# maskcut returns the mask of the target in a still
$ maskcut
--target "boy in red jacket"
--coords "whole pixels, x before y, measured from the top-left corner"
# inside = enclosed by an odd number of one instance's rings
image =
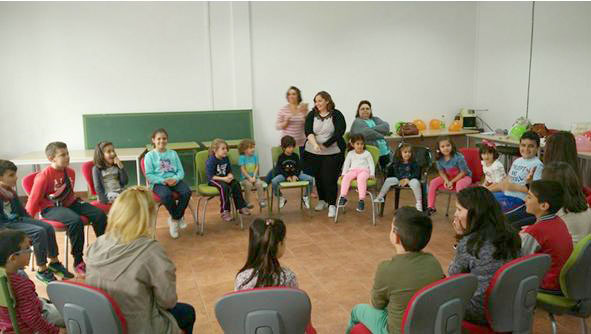
[[[66,144],[62,142],[50,142],[45,149],[46,155],[51,164],[37,175],[26,205],[26,209],[33,218],[39,211],[43,218],[64,223],[68,228],[67,232],[72,246],[72,254],[74,258],[75,272],[81,275],[85,275],[85,265],[83,261],[84,231],[84,226],[80,216],[86,216],[91,222],[97,237],[105,233],[107,218],[103,211],[77,198],[74,193],[75,173],[73,169],[69,168],[69,153]]]

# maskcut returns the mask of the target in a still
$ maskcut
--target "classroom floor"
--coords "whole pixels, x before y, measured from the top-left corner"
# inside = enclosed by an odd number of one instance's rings
[[[320,213],[314,212],[310,214],[300,211],[297,197],[298,191],[286,191],[287,203],[279,216],[287,225],[287,250],[280,263],[289,267],[296,273],[301,288],[308,293],[312,302],[312,322],[319,333],[344,333],[349,319],[349,312],[356,303],[369,303],[369,295],[376,267],[379,262],[394,255],[394,251],[388,240],[389,229],[393,213],[391,195],[387,204],[385,216],[377,219],[377,226],[371,226],[371,206],[367,205],[366,212],[362,214],[354,211],[356,193],[350,193],[347,213],[340,216],[338,225],[327,218],[326,211]],[[214,306],[217,299],[225,293],[232,291],[234,276],[244,263],[247,251],[248,233],[246,228],[242,231],[232,223],[224,223],[219,217],[217,200],[212,200],[208,207],[205,236],[194,235],[194,223],[182,231],[179,240],[170,239],[166,222],[168,215],[163,207],[159,211],[157,238],[164,246],[169,256],[177,264],[177,286],[179,301],[191,303],[197,311],[197,323],[194,332],[199,334],[222,333],[214,315]],[[434,215],[434,228],[432,238],[426,250],[438,258],[445,272],[453,256],[453,233],[444,214],[447,196],[439,196],[437,206],[439,212]],[[572,317],[557,317],[559,333],[579,333],[580,320]],[[551,333],[550,323],[546,314],[538,311],[534,321],[534,333]],[[402,192],[401,205],[413,205],[414,200],[409,192]],[[35,281],[39,295],[45,296],[45,287]],[[63,238],[60,232],[57,239],[63,251]],[[244,219],[246,227],[254,215]],[[185,218],[189,222],[193,221],[188,213]],[[91,242],[95,236],[91,231]]]

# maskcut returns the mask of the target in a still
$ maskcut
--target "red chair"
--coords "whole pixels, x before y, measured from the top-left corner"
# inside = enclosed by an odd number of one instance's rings
[[[40,220],[49,224],[53,227],[56,232],[64,232],[65,240],[65,248],[64,259],[65,267],[68,268],[69,256],[68,257],[69,244],[69,240],[67,230],[67,226],[62,222],[45,219],[41,217],[41,213],[39,213],[39,220]],[[22,179],[22,186],[28,197],[34,184],[35,178],[39,172],[34,172],[27,175]],[[86,243],[88,246],[88,242],[89,228],[90,226],[88,218],[84,216],[80,216],[83,223],[87,226],[86,233]],[[32,267],[34,270],[34,261],[32,263]],[[30,257],[33,261],[34,256]]]
[[[460,148],[459,151],[464,157],[466,161],[468,167],[472,173],[472,184],[469,186],[479,186],[484,175],[480,158],[479,148]],[[447,208],[445,216],[448,217],[451,200],[451,196],[457,192],[454,190],[449,190],[446,189],[442,190],[438,190],[437,193],[443,193],[448,195],[448,201]]]
[[[127,334],[128,332],[126,320],[120,308],[115,300],[103,290],[80,282],[68,281],[56,281],[48,284],[47,291],[49,297],[60,313],[63,317],[69,333],[96,333]]]
[[[82,173],[86,181],[89,188],[90,193],[95,196],[97,195],[95,189],[94,182],[92,174],[92,170],[94,166],[94,161],[89,161],[82,164]],[[98,199],[89,203],[102,210],[107,215],[111,207],[111,203],[105,204],[101,203]]]
[[[147,177],[146,176],[145,166],[144,161],[144,157],[142,157],[140,161],[140,167],[143,175],[146,180],[146,186],[149,186],[149,182]],[[197,213],[198,212],[194,211],[190,200],[188,206],[193,216],[194,221],[197,227],[198,223],[197,217]],[[158,207],[157,212],[162,205],[163,205],[160,200],[160,197],[154,192],[152,192],[153,197],[154,201],[158,203]],[[175,202],[176,201],[180,198],[180,194],[176,191],[172,191],[172,198]],[[156,237],[156,222],[154,222],[154,223],[152,236],[154,240]]]
[[[415,293],[408,304],[402,320],[401,329],[401,334],[422,334],[426,333],[439,334],[461,334],[462,330],[462,322],[464,315],[464,307],[474,294],[477,286],[477,277],[471,274],[458,274],[435,282],[426,286]]]
[[[586,200],[589,206],[591,206],[591,188],[584,186],[583,187],[583,192],[586,197]]]
[[[463,321],[464,330],[472,334],[487,334],[504,333],[527,334],[532,332],[533,317],[536,304],[536,298],[541,281],[546,272],[550,266],[551,260],[550,256],[546,254],[535,254],[519,258],[507,263],[497,270],[486,291],[484,298],[484,307],[488,325],[481,325]]]

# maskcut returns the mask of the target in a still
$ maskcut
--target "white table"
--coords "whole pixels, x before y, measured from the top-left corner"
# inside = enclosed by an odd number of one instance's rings
[[[147,151],[145,147],[140,148],[117,148],[116,151],[117,155],[121,161],[136,161],[137,185],[141,184],[140,177],[141,173],[140,166],[140,160],[143,155]],[[10,159],[15,165],[32,165],[35,171],[39,171],[41,164],[49,163],[44,151],[33,151],[14,158]],[[82,163],[94,160],[94,150],[69,150],[70,163]]]
[[[467,136],[471,134],[476,134],[480,131],[474,130],[462,129],[458,131],[450,131],[446,128],[444,129],[427,129],[420,131],[418,135],[404,136],[400,136],[395,134],[388,136],[384,138],[386,141],[395,143],[404,140],[416,144],[428,146],[434,146],[436,141],[437,137],[444,136],[456,137],[461,136]],[[469,138],[467,138],[466,143],[466,147],[469,147]],[[458,147],[464,147],[456,140],[454,140],[455,143],[461,145]]]

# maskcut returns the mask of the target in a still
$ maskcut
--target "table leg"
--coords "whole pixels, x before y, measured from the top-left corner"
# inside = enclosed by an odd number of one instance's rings
[[[136,166],[137,184],[138,186],[141,185],[141,178],[140,161],[140,157],[137,157],[136,160]]]

